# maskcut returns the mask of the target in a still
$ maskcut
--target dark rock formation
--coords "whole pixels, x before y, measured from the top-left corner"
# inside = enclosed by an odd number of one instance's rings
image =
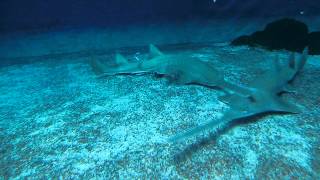
[[[320,31],[316,31],[318,32],[311,32],[308,37],[308,43],[309,49],[309,53],[315,55],[315,54],[320,55]]]
[[[302,22],[293,19],[285,18],[286,19],[281,19],[268,24],[263,31],[259,31],[255,32],[249,36],[241,36],[232,41],[231,45],[239,45],[260,46],[272,50],[276,50],[285,49],[290,51],[301,52],[308,45],[310,49],[310,54],[320,54],[320,32],[314,32],[309,34],[307,25]]]

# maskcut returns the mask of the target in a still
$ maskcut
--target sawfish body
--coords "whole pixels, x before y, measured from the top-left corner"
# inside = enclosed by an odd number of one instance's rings
[[[169,139],[172,142],[179,141],[202,132],[207,129],[217,129],[225,127],[230,123],[234,123],[240,120],[253,117],[258,115],[267,114],[290,113],[299,113],[300,109],[296,106],[282,99],[281,94],[286,92],[290,92],[288,89],[289,84],[293,81],[300,72],[307,61],[308,50],[306,47],[300,59],[296,61],[294,55],[289,56],[289,65],[281,66],[277,57],[275,60],[273,69],[261,77],[252,82],[250,88],[246,88],[246,91],[239,91],[236,93],[230,94],[220,97],[221,101],[226,103],[231,107],[224,114],[221,119],[210,121],[201,125],[174,136]]]
[[[228,84],[224,79],[222,75],[210,63],[203,61],[198,58],[185,55],[181,54],[175,55],[168,55],[164,54],[157,49],[154,45],[149,45],[150,53],[150,59],[144,61],[134,62],[130,62],[120,54],[116,54],[116,66],[108,66],[96,60],[91,61],[91,65],[94,71],[99,76],[109,76],[125,74],[156,74],[163,75],[172,82],[178,84],[196,84],[215,87],[223,85]]]

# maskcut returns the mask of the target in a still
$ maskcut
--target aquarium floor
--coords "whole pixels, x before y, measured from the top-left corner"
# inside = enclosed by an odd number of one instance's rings
[[[233,127],[223,133],[208,137],[208,131],[198,136],[176,144],[167,143],[166,139],[179,132],[211,120],[218,119],[229,107],[218,101],[217,97],[223,94],[219,91],[198,86],[181,86],[168,83],[165,79],[158,79],[152,76],[119,76],[97,79],[87,63],[88,57],[70,56],[50,61],[51,56],[46,56],[46,61],[38,61],[30,64],[1,67],[0,73],[0,178],[24,179],[46,179],[50,177],[68,179],[93,178],[109,179],[113,178],[122,179],[273,179],[284,177],[308,179],[319,177],[320,169],[320,80],[320,58],[315,56],[311,57],[303,72],[294,85],[298,93],[285,96],[291,101],[299,105],[303,110],[301,114],[287,115],[270,115],[253,122]],[[243,47],[234,48],[223,44],[190,50],[184,49],[204,60],[212,61],[220,71],[224,71],[228,80],[245,84],[266,70],[275,54],[279,54],[282,60],[287,58],[287,52],[271,52]],[[98,55],[100,58],[111,56]]]

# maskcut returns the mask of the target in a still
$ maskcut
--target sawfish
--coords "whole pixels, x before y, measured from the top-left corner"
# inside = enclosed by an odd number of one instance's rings
[[[92,60],[90,63],[93,70],[98,76],[111,76],[125,74],[135,75],[136,74],[158,74],[177,84],[195,84],[207,87],[215,87],[224,91],[226,95],[219,97],[219,100],[229,105],[229,110],[218,120],[214,120],[181,133],[169,138],[169,142],[175,142],[200,133],[208,129],[217,129],[226,126],[231,123],[247,118],[253,117],[262,114],[271,113],[299,113],[300,109],[296,106],[286,101],[282,97],[282,93],[289,93],[293,92],[289,87],[303,68],[307,60],[308,54],[308,48],[305,48],[300,58],[297,60],[293,52],[283,66],[277,57],[275,58],[272,69],[262,76],[258,77],[251,83],[247,86],[239,85],[228,82],[224,78],[223,73],[217,71],[213,64],[203,61],[198,58],[181,54],[167,55],[161,52],[158,48],[151,44],[149,47],[149,59],[141,62],[129,62],[122,54],[116,53],[116,66],[108,66],[97,60]]]
[[[120,75],[133,75],[154,74],[162,76],[167,79],[171,82],[177,84],[183,84],[187,85],[192,84],[200,85],[208,87],[221,89],[225,92],[230,93],[234,91],[245,93],[249,90],[247,88],[232,84],[225,80],[223,75],[221,72],[217,71],[213,64],[192,56],[183,54],[176,54],[168,55],[161,52],[157,47],[150,43],[149,48],[149,59],[142,61],[134,62],[130,62],[122,55],[118,53],[115,56],[116,66],[108,66],[98,60],[92,59],[90,63],[91,67],[98,77]]]
[[[251,118],[259,115],[270,114],[289,113],[293,114],[298,113],[301,111],[297,106],[286,101],[281,97],[283,93],[294,93],[289,88],[306,63],[308,54],[308,49],[306,48],[298,61],[296,59],[294,53],[290,56],[288,61],[282,66],[280,65],[278,56],[274,59],[274,67],[267,73],[253,81],[245,94],[241,91],[231,94],[227,94],[219,98],[223,102],[227,103],[230,107],[224,114],[221,119],[210,121],[187,131],[176,135],[170,138],[168,141],[175,142],[197,134],[209,129],[217,130],[220,128],[224,128],[233,123],[245,119]]]

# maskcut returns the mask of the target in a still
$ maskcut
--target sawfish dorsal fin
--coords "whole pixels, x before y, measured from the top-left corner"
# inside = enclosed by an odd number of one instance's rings
[[[158,56],[162,56],[163,54],[155,45],[151,44],[149,46],[149,51],[151,58],[157,57]]]
[[[129,64],[127,63],[129,63],[127,59],[122,55],[118,53],[116,55],[116,61],[117,65]]]

